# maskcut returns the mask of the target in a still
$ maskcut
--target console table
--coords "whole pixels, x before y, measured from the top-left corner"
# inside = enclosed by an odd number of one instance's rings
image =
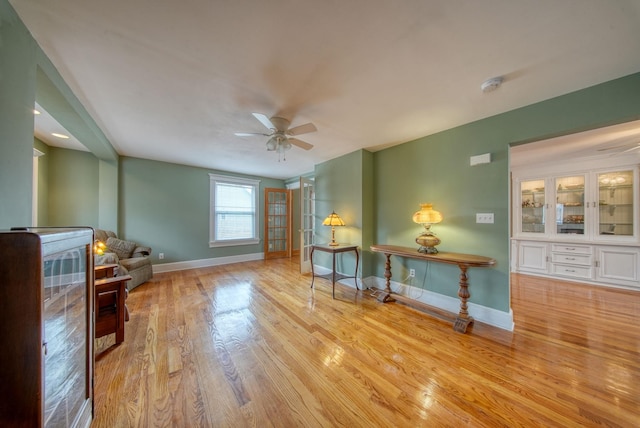
[[[336,246],[331,246],[327,244],[317,244],[311,246],[310,259],[312,277],[311,288],[313,288],[315,277],[319,277],[332,280],[332,298],[335,298],[335,282],[342,279],[353,278],[356,286],[356,289],[359,290],[357,282],[357,278],[359,259],[358,245],[341,244]],[[336,254],[346,252],[351,252],[351,251],[355,252],[356,258],[355,276],[348,276],[336,272]],[[330,274],[316,275],[314,271],[313,255],[316,250],[333,254],[332,255],[332,271]]]
[[[483,256],[446,252],[441,252],[434,254],[420,253],[417,249],[407,247],[388,245],[371,245],[371,251],[383,253],[386,257],[385,270],[386,285],[384,292],[377,298],[383,303],[396,301],[391,295],[390,281],[391,279],[391,266],[390,259],[392,255],[438,263],[455,264],[460,268],[459,287],[458,295],[461,301],[460,310],[455,320],[453,328],[457,332],[465,333],[469,325],[473,323],[473,318],[469,316],[467,308],[467,301],[470,296],[468,288],[469,286],[466,272],[469,267],[490,267],[495,265],[495,259]]]

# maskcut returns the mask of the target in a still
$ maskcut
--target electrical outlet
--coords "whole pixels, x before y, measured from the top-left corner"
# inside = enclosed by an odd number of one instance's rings
[[[415,277],[415,269],[410,269],[409,273],[409,277],[411,278]]]
[[[159,253],[158,256],[160,260],[164,259],[164,253]]]
[[[482,223],[493,224],[494,222],[494,214],[492,213],[476,213],[476,223]]]

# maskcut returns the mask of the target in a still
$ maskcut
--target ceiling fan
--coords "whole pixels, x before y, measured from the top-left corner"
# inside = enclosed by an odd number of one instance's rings
[[[634,151],[640,149],[640,141],[634,141],[630,143],[628,143],[615,145],[598,149],[596,151],[604,152],[612,150],[615,150],[615,154],[622,154]]]
[[[269,118],[265,115],[260,113],[252,113],[255,118],[262,123],[265,127],[269,129],[270,133],[250,133],[236,132],[235,136],[264,136],[269,137],[266,146],[268,151],[277,151],[279,155],[290,149],[292,145],[309,151],[314,145],[293,137],[300,135],[317,131],[315,124],[309,123],[290,128],[290,121],[281,117],[275,117]]]

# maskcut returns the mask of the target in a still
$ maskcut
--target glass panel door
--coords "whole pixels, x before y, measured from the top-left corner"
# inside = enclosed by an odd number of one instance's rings
[[[541,180],[536,180],[522,181],[520,184],[521,218],[519,219],[521,232],[526,233],[545,234],[545,182],[542,178]]]
[[[556,199],[555,221],[557,234],[570,234],[585,235],[585,175],[578,176],[560,177],[555,179]]]
[[[634,175],[632,170],[618,171],[597,174],[598,192],[598,227],[597,232],[599,236],[633,236],[634,232]]]
[[[300,180],[300,212],[301,218],[300,241],[300,269],[302,274],[311,272],[310,256],[311,246],[313,245],[315,206],[314,181],[301,177]]]
[[[290,257],[291,253],[291,222],[290,211],[291,213],[290,191],[286,189],[281,189],[267,188],[265,191],[265,245],[264,249],[265,259],[285,257]]]

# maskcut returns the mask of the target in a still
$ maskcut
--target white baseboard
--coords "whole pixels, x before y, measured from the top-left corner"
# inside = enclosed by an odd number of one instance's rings
[[[179,262],[152,265],[153,273],[159,273],[177,271],[198,268],[216,266],[249,261],[264,260],[264,253],[254,253],[252,254],[245,254],[241,255],[204,259]]]
[[[425,304],[457,314],[460,308],[460,299],[448,296],[400,283],[391,281],[391,288],[393,292],[407,297]],[[468,301],[468,313],[477,321],[503,329],[510,331],[514,330],[513,314],[511,308],[508,313],[473,303]],[[385,278],[373,277],[364,278],[365,289],[373,287],[384,290],[386,282]]]

